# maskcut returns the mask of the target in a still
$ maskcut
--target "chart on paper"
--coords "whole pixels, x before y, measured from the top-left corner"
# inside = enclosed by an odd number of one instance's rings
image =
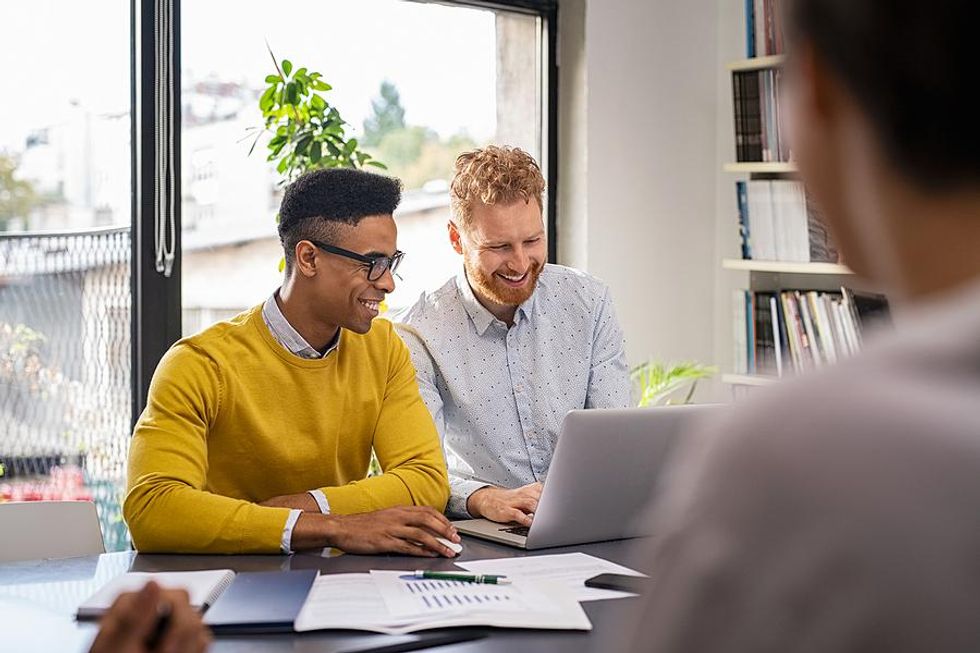
[[[497,585],[445,580],[417,579],[398,573],[373,571],[372,575],[375,579],[389,609],[395,615],[410,615],[454,611],[501,612],[540,611],[540,605],[535,605],[537,594],[533,589],[506,585]]]

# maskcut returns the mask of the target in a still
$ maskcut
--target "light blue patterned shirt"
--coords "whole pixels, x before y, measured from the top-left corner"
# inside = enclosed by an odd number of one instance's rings
[[[452,492],[447,510],[453,516],[468,516],[465,503],[472,492],[488,485],[513,488],[545,479],[565,414],[572,409],[629,406],[631,389],[622,333],[607,286],[592,276],[570,268],[549,264],[544,267],[533,295],[517,309],[510,329],[478,302],[462,271],[438,290],[423,294],[416,304],[399,317],[397,328],[410,350],[422,396],[434,418],[446,451]]]

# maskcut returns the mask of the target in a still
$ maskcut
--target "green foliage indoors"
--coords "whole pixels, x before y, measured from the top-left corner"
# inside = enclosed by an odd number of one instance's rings
[[[262,133],[272,134],[267,146],[269,153],[267,159],[276,163],[276,169],[283,177],[281,181],[283,185],[311,169],[344,167],[359,168],[368,165],[383,168],[387,167],[370,154],[359,149],[357,138],[347,138],[345,122],[336,107],[332,106],[320,93],[331,90],[331,86],[324,81],[321,73],[309,71],[306,67],[295,68],[287,58],[278,63],[270,49],[276,73],[265,77],[266,88],[260,97],[259,104],[264,123],[264,131],[260,132],[252,146],[253,150]]]
[[[674,403],[690,404],[699,379],[711,377],[718,372],[718,368],[693,362],[685,362],[674,364],[665,364],[661,362],[650,361],[634,368],[631,372],[631,378],[639,391],[638,406],[670,405]],[[676,392],[688,385],[690,386],[682,402],[676,402],[670,397]]]

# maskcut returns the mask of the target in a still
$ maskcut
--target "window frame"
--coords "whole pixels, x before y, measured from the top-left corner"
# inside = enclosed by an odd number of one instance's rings
[[[180,0],[131,0],[131,85],[132,291],[131,349],[132,357],[132,420],[134,424],[144,409],[153,372],[168,348],[181,337],[181,183]],[[542,67],[542,155],[548,189],[546,200],[549,260],[557,261],[558,113],[557,0],[402,0],[521,13],[539,17],[541,21]],[[164,239],[173,249],[174,260],[169,276],[157,271],[157,200],[161,195],[176,198],[169,211],[172,221],[172,236]],[[158,150],[157,130],[172,134],[171,147]],[[170,163],[162,180],[157,173],[157,154],[167,156]],[[171,97],[169,108],[160,109],[158,91]],[[161,74],[160,62],[165,59],[170,62],[170,75]],[[161,56],[161,46],[170,48],[169,56]]]

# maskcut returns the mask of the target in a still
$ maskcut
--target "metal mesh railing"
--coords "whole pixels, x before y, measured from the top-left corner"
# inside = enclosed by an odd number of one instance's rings
[[[91,499],[97,504],[107,551],[128,548],[128,533],[122,520],[121,504],[131,423],[130,348],[131,301],[130,284],[130,233],[128,227],[61,233],[0,234],[0,466],[0,500]]]

